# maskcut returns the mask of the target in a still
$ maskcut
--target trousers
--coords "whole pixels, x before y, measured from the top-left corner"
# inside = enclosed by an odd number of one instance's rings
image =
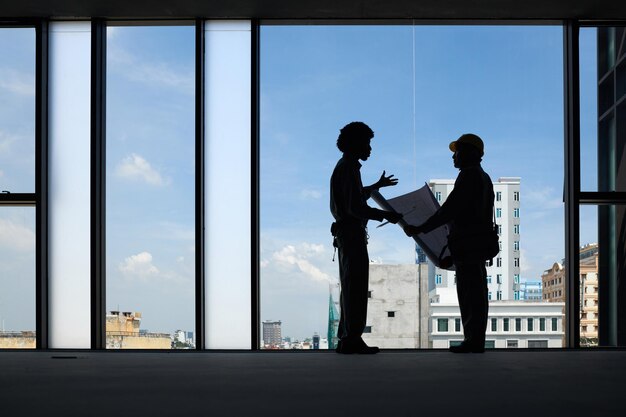
[[[485,262],[476,262],[455,264],[457,285],[457,292],[464,334],[464,343],[470,345],[483,347],[485,343],[485,336],[487,325],[489,304],[488,303],[488,291],[486,279],[486,271]]]
[[[341,310],[337,337],[341,339],[355,339],[361,337],[365,328],[367,315],[369,274],[369,258],[367,248],[367,241],[365,229],[344,230],[338,237],[338,250],[339,272],[341,286],[340,301]]]

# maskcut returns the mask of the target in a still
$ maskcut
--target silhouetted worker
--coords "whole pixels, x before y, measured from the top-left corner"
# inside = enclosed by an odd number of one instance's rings
[[[457,292],[464,331],[464,341],[458,346],[449,347],[451,351],[457,353],[475,352],[480,353],[484,352],[485,336],[488,314],[488,293],[485,260],[476,255],[476,241],[472,238],[477,230],[487,231],[493,228],[493,211],[494,194],[492,182],[488,174],[484,172],[480,164],[484,151],[483,141],[475,134],[464,134],[448,145],[453,154],[454,166],[460,170],[452,191],[437,212],[421,225],[404,227],[406,234],[410,236],[429,232],[444,224],[451,224],[448,240],[452,258],[456,271],[456,280]]]
[[[337,146],[343,155],[336,165],[331,178],[330,189],[330,210],[336,221],[331,228],[334,238],[334,243],[338,250],[338,255],[341,289],[340,301],[341,311],[337,337],[339,338],[337,353],[348,353],[374,354],[380,350],[376,347],[370,347],[361,339],[366,323],[368,297],[369,263],[367,248],[368,237],[366,227],[369,219],[381,221],[385,219],[392,223],[397,223],[402,216],[400,214],[369,207],[366,202],[372,190],[398,184],[393,175],[385,176],[384,170],[377,183],[363,188],[360,172],[361,165],[359,160],[366,161],[371,153],[370,143],[375,133],[363,122],[352,122],[341,129],[337,142]]]

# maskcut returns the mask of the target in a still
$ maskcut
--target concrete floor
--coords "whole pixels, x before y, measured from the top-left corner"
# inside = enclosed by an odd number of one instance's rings
[[[330,352],[106,352],[80,351],[0,352],[0,416],[246,416],[482,416],[576,416],[617,417],[626,416],[626,350],[569,351],[565,350],[507,350],[473,354],[457,355],[443,351],[385,351],[375,356],[341,355]]]

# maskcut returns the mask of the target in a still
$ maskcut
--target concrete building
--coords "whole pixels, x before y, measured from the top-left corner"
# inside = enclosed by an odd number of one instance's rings
[[[560,262],[555,262],[550,269],[546,270],[542,275],[542,285],[543,289],[542,294],[542,300],[549,302],[561,302],[565,301],[565,267]]]
[[[542,301],[542,281],[526,281],[520,283],[520,295],[519,299],[523,301]]]
[[[276,349],[280,348],[282,342],[282,338],[281,321],[274,321],[268,320],[263,322],[263,333],[262,331],[263,339],[263,347],[265,348]]]
[[[141,312],[127,312],[111,311],[106,317],[106,349],[172,349],[171,334],[161,333],[140,332],[141,316]]]
[[[579,280],[580,292],[580,334],[581,346],[596,346],[598,342],[598,310],[599,306],[598,291],[599,252],[597,243],[592,243],[584,245],[580,248],[579,257],[579,262],[580,276]],[[542,282],[544,287],[543,300],[550,302],[565,302],[565,284],[566,268],[560,263],[554,263],[553,266],[542,274]]]
[[[599,256],[597,244],[590,244],[581,248],[580,257],[580,291],[581,301],[580,306],[581,310],[580,323],[580,339],[581,346],[598,346],[598,309],[599,305],[598,292],[598,268]]]
[[[528,302],[518,301],[492,301],[489,306],[489,315],[486,336],[486,348],[558,348],[563,346],[564,326],[563,303]],[[463,329],[458,305],[452,304],[435,303],[431,305],[430,328],[430,347],[444,349],[462,342],[463,338]]]
[[[33,331],[0,331],[0,349],[36,349],[36,333]]]
[[[367,325],[363,338],[367,344],[387,348],[428,348],[428,295],[427,291],[428,265],[424,264],[394,265],[370,264],[369,302],[368,306]]]
[[[494,204],[496,222],[499,227],[500,237],[500,253],[493,261],[493,265],[487,268],[487,276],[490,300],[516,300],[520,298],[520,193],[520,177],[500,177],[494,184],[495,199]],[[444,270],[431,265],[429,272],[429,295],[431,303],[457,303],[455,272]],[[437,201],[442,205],[454,187],[454,179],[432,179],[428,183]],[[420,257],[419,249],[416,253],[416,258]]]

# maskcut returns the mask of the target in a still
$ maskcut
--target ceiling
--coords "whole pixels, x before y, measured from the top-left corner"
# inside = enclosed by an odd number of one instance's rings
[[[0,16],[3,20],[19,17],[79,18],[85,17],[124,18],[183,18],[198,17],[221,18],[343,19],[413,18],[418,19],[549,19],[626,19],[626,0],[394,0],[175,0],[22,0],[14,1],[6,0],[0,6]]]

